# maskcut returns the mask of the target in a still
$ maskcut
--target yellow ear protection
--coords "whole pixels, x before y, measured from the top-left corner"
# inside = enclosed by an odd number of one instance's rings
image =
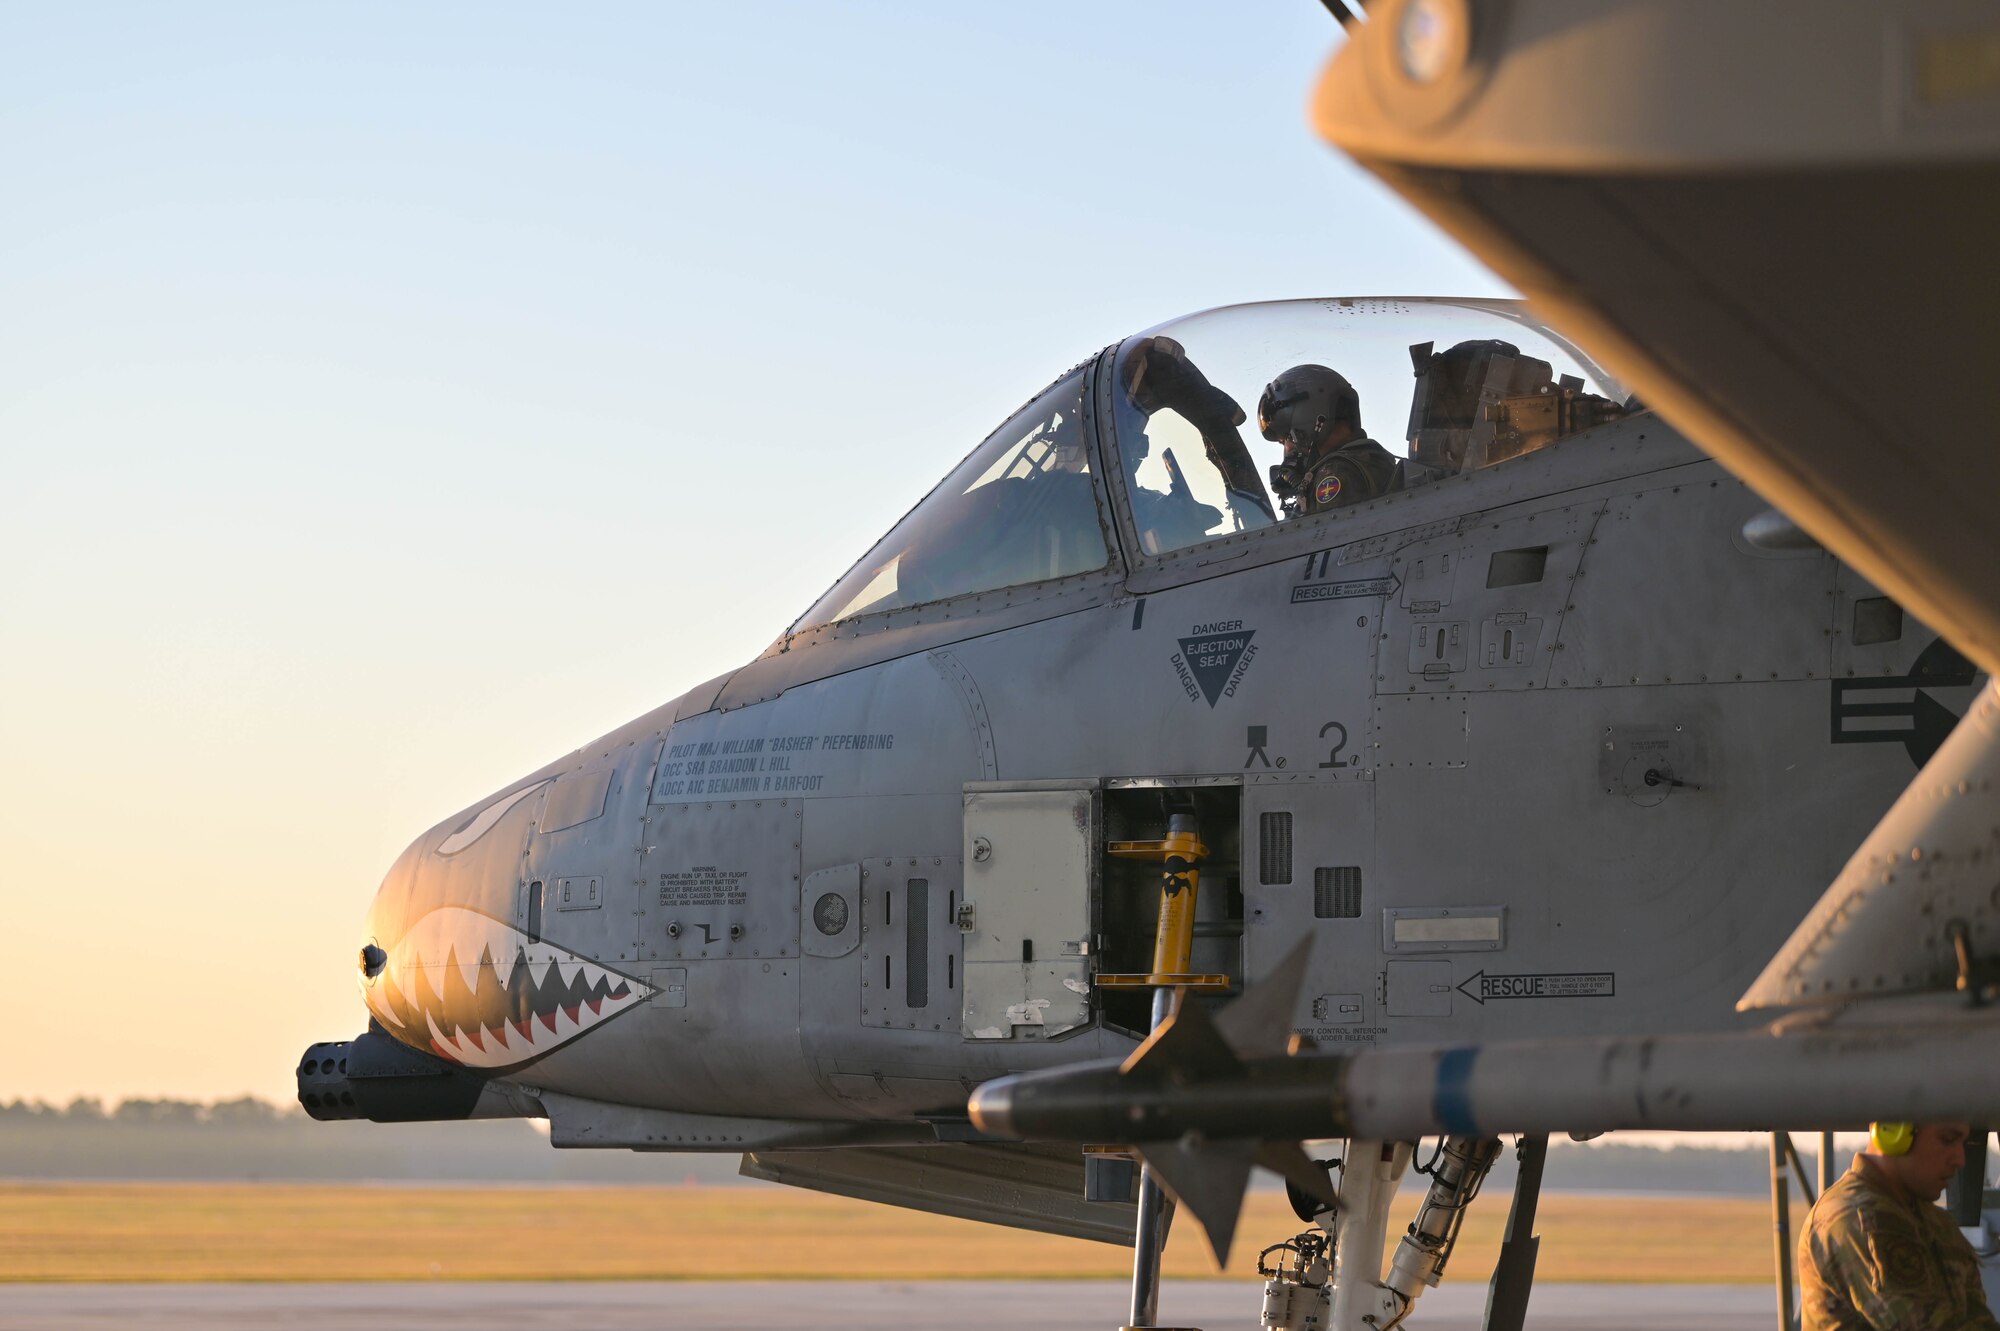
[[[1914,1143],[1915,1125],[1908,1122],[1877,1122],[1870,1125],[1870,1143],[1876,1153],[1886,1156],[1898,1156],[1909,1153]]]

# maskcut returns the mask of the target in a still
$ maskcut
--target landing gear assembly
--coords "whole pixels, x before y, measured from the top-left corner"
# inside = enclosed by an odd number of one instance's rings
[[[1330,1315],[1332,1234],[1323,1230],[1310,1230],[1264,1250],[1259,1259],[1258,1273],[1266,1278],[1260,1326],[1285,1331],[1318,1331],[1326,1326]]]
[[[1283,1269],[1272,1272],[1265,1289],[1264,1326],[1292,1331],[1335,1327],[1343,1331],[1388,1331],[1402,1324],[1424,1289],[1438,1285],[1454,1247],[1468,1206],[1477,1194],[1501,1147],[1497,1140],[1455,1135],[1441,1140],[1425,1163],[1414,1166],[1432,1179],[1429,1191],[1395,1251],[1386,1280],[1380,1278],[1391,1202],[1416,1150],[1410,1143],[1351,1141],[1342,1167],[1338,1204],[1312,1217],[1319,1228],[1289,1241],[1300,1257],[1293,1276]],[[1331,1283],[1318,1277],[1330,1269]]]
[[[1468,1210],[1503,1148],[1499,1140],[1466,1135],[1440,1138],[1420,1164],[1421,1144],[1358,1140],[1348,1142],[1343,1160],[1325,1162],[1339,1173],[1338,1202],[1328,1205],[1297,1189],[1290,1191],[1294,1209],[1314,1227],[1262,1251],[1257,1271],[1264,1279],[1260,1326],[1271,1331],[1393,1331],[1404,1324],[1424,1290],[1440,1284]],[[1532,1231],[1546,1138],[1523,1137],[1519,1147],[1520,1170],[1507,1229],[1488,1302],[1485,1331],[1521,1331],[1537,1246]],[[1407,1169],[1431,1179],[1425,1198],[1395,1249],[1386,1278],[1381,1277],[1391,1203]]]

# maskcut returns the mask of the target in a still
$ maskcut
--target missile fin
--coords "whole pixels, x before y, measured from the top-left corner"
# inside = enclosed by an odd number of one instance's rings
[[[1241,1074],[1244,1068],[1206,1010],[1183,994],[1174,1010],[1126,1060],[1120,1070],[1123,1075],[1147,1074],[1168,1075],[1183,1081],[1200,1081]]]
[[[1225,1266],[1233,1240],[1257,1147],[1253,1140],[1204,1141],[1192,1136],[1173,1141],[1139,1147],[1142,1158],[1179,1205],[1191,1213],[1198,1223],[1218,1268]]]
[[[1240,997],[1217,1014],[1214,1024],[1235,1054],[1245,1057],[1285,1053],[1292,1030],[1292,1022],[1312,951],[1312,938],[1304,938],[1271,972],[1247,988]]]

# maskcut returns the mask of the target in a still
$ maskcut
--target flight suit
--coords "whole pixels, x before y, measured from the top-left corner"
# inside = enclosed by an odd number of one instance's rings
[[[1306,516],[1372,499],[1392,490],[1396,478],[1397,458],[1376,441],[1362,436],[1322,455],[1305,473],[1297,487],[1299,516]]]
[[[2000,1324],[1987,1305],[1975,1254],[1949,1215],[1937,1205],[1905,1203],[1874,1178],[1860,1156],[1853,1165],[1816,1203],[1798,1245],[1802,1331],[2000,1331]]]

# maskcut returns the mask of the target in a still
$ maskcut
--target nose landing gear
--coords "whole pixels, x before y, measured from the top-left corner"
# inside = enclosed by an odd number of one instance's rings
[[[1314,1220],[1315,1228],[1264,1250],[1257,1269],[1265,1279],[1261,1326],[1271,1331],[1392,1331],[1403,1324],[1424,1289],[1440,1283],[1469,1207],[1501,1151],[1500,1141],[1468,1135],[1443,1138],[1425,1163],[1414,1166],[1432,1179],[1429,1192],[1396,1248],[1387,1279],[1380,1279],[1390,1203],[1413,1152],[1412,1144],[1352,1140],[1342,1168],[1338,1205],[1314,1213],[1295,1193],[1294,1206]],[[1520,1173],[1488,1304],[1485,1331],[1521,1331],[1538,1243],[1532,1232],[1547,1138],[1526,1136],[1520,1143]]]

